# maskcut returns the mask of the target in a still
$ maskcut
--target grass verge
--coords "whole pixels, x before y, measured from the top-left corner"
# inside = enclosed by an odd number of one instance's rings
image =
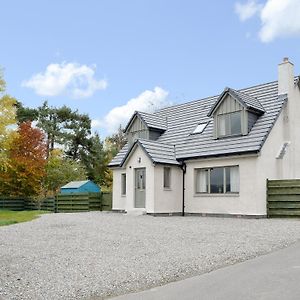
[[[2,226],[14,224],[22,222],[30,221],[36,218],[40,215],[46,213],[50,213],[46,211],[37,210],[33,211],[16,211],[4,210],[0,210],[0,226]]]

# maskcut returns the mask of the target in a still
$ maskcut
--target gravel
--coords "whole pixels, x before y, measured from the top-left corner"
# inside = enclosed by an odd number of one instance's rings
[[[284,247],[300,239],[300,220],[266,219],[253,220],[249,219],[199,217],[169,217],[129,216],[111,213],[92,212],[88,213],[58,214],[49,214],[30,222],[0,227],[0,299],[84,299],[99,299],[140,290],[203,273]]]

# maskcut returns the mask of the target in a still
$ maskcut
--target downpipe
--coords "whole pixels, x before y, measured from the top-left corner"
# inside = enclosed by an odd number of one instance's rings
[[[185,179],[186,169],[186,165],[184,161],[182,161],[181,168],[182,172],[183,171],[182,175],[183,173],[182,182],[182,216],[185,216]]]

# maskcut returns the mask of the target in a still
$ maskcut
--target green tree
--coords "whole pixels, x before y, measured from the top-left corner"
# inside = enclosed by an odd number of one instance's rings
[[[71,181],[82,180],[86,180],[87,177],[85,167],[81,163],[65,157],[64,156],[62,151],[58,149],[55,149],[50,152],[46,167],[46,175],[44,179],[44,189],[49,195],[58,193],[61,186],[62,186]]]
[[[124,128],[123,130],[121,126],[119,126],[118,131],[105,139],[104,147],[106,151],[106,164],[108,164],[117,153],[123,148],[127,141],[126,135],[124,132]],[[106,186],[111,190],[113,177],[112,172],[109,168],[106,168],[105,173],[105,178]]]
[[[108,150],[110,154],[111,159],[112,158],[123,148],[127,141],[126,134],[124,133],[124,129],[122,129],[121,125],[120,125],[117,132],[113,134],[105,139],[105,146]]]
[[[87,175],[89,179],[97,183],[102,186],[107,186],[108,172],[108,168],[107,166],[108,162],[108,158],[107,151],[104,150],[103,142],[102,142],[98,133],[89,138],[87,149],[81,153],[82,162],[85,166],[87,171]]]
[[[88,115],[79,113],[78,110],[73,111],[65,105],[59,108],[49,106],[47,102],[44,102],[43,105],[37,108],[38,116],[37,126],[45,132],[47,140],[47,150],[48,156],[51,151],[55,149],[56,144],[64,146],[65,153],[70,157],[75,160],[79,159],[81,151],[87,147],[88,143],[88,138],[91,133],[91,121]]]
[[[66,146],[65,153],[74,160],[81,159],[81,155],[86,151],[89,146],[90,141],[91,129],[91,120],[87,114],[79,114],[77,110],[71,114],[72,117],[66,122],[65,127],[66,130],[63,137],[64,145]]]
[[[18,101],[16,103],[16,118],[19,124],[24,122],[31,121],[31,122],[34,121],[38,119],[38,110],[34,108],[30,108],[26,107],[23,106],[22,102]]]

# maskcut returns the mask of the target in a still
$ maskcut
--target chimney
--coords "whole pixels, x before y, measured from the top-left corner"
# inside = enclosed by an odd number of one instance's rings
[[[287,94],[292,91],[294,84],[294,67],[293,62],[292,64],[286,56],[283,60],[283,62],[279,64],[278,69],[278,94]]]

